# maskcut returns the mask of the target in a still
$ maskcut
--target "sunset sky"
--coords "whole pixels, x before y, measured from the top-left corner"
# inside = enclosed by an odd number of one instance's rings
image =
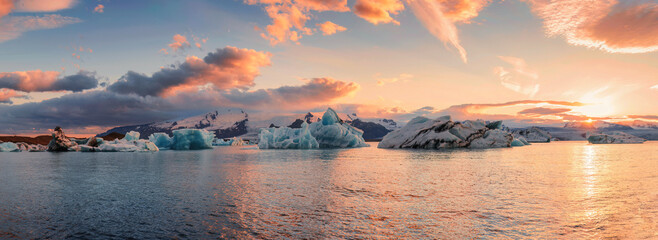
[[[140,124],[188,116],[224,107],[241,107],[251,112],[278,111],[287,113],[317,111],[330,106],[342,112],[354,112],[364,117],[387,117],[403,122],[417,115],[436,116],[448,114],[459,120],[481,118],[489,120],[504,119],[511,125],[549,124],[596,119],[611,121],[658,121],[658,5],[655,0],[296,0],[94,1],[0,0],[0,134],[43,133],[58,124],[81,133],[98,131],[119,125]]]

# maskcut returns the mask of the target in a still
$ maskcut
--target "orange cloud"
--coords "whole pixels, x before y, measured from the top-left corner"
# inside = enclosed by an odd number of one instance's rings
[[[94,8],[94,12],[99,13],[103,13],[104,11],[104,5],[100,4],[99,4]]]
[[[338,32],[341,32],[347,30],[345,27],[339,25],[329,21],[326,22],[321,24],[317,24],[317,25],[319,28],[323,35],[332,35]]]
[[[174,52],[180,50],[178,49],[183,49],[190,46],[190,44],[185,36],[179,35],[181,34],[177,34],[173,36],[173,42],[168,45]]]
[[[248,49],[240,49],[229,46],[210,53],[202,59],[194,56],[187,57],[186,61],[178,66],[171,68],[164,68],[150,76],[130,71],[123,76],[119,80],[108,87],[108,90],[119,93],[124,94],[134,93],[141,96],[172,96],[181,91],[187,91],[193,88],[198,89],[209,84],[218,89],[246,88],[254,85],[254,79],[260,74],[259,69],[264,66],[269,66],[271,54]]]
[[[640,1],[620,2],[616,0],[555,0],[551,1],[545,0],[524,0],[530,4],[533,12],[543,19],[547,35],[552,36],[562,36],[572,45],[596,48],[613,53],[637,53],[652,52],[658,50],[658,3],[644,3]]]
[[[311,11],[336,11],[341,12],[350,10],[346,6],[347,0],[298,0],[294,1],[290,0],[245,0],[246,3],[252,5],[260,4],[265,5],[264,9],[272,20],[271,24],[267,26],[261,36],[265,39],[269,40],[271,45],[275,45],[289,41],[297,43],[305,35],[312,35],[315,30],[306,26],[306,22],[311,19]]]
[[[70,8],[77,4],[77,0],[17,0],[15,6],[15,10],[18,12],[53,12]]]
[[[0,89],[0,103],[7,103],[11,104],[12,103],[11,98],[15,98],[26,97],[25,95],[17,93],[15,90],[7,89]]]
[[[492,1],[490,0],[437,0],[442,6],[445,17],[449,18],[451,21],[456,22],[470,23],[470,20],[478,16],[480,11],[487,5]]]
[[[315,78],[306,80],[305,84],[297,86],[283,86],[276,88],[253,90],[250,91],[246,90],[232,89],[228,90],[208,89],[199,92],[189,93],[181,93],[168,99],[175,104],[187,103],[197,103],[201,105],[208,104],[212,106],[223,106],[240,107],[252,109],[270,110],[274,109],[279,110],[306,110],[322,105],[329,104],[335,100],[354,94],[361,87],[356,83],[342,81],[326,77],[324,78]]]
[[[0,0],[0,19],[10,13],[14,7],[14,3],[13,0]]]
[[[366,20],[371,23],[376,25],[382,23],[393,23],[399,25],[400,23],[394,19],[393,19],[391,15],[396,15],[405,9],[403,3],[399,0],[357,0],[354,6],[354,11],[356,15]]]

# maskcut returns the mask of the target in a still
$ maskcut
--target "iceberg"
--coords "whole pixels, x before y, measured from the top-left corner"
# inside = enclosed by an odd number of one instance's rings
[[[124,140],[131,141],[135,140],[139,140],[140,136],[140,133],[135,131],[131,131],[127,133],[126,133],[124,138],[122,139]]]
[[[12,142],[3,142],[1,143],[0,144],[0,152],[16,152],[20,151],[18,145]]]
[[[291,128],[287,127],[275,128],[264,128],[260,130],[258,147],[261,149],[315,149],[320,147],[317,141],[311,134],[309,130],[309,126],[306,122],[302,122],[301,128]]]
[[[363,131],[360,130],[342,121],[334,110],[329,107],[324,114],[321,122],[314,122],[309,125],[309,130],[311,134],[317,141],[320,148],[346,148],[365,147],[370,146],[364,142]]]
[[[259,148],[264,149],[272,148],[275,149],[300,149],[323,148],[346,148],[365,147],[369,146],[363,138],[363,131],[357,129],[341,120],[333,109],[329,108],[324,114],[321,121],[314,122],[310,124],[303,122],[300,128],[281,127],[279,128],[262,128],[259,134]]]
[[[177,150],[192,150],[207,149],[211,149],[213,140],[215,138],[214,133],[201,129],[180,129],[173,131],[173,141],[170,149]]]
[[[231,146],[233,139],[225,140],[220,138],[218,139],[214,139],[212,143],[213,146]]]
[[[149,141],[153,142],[157,147],[162,149],[165,148],[170,148],[170,147],[173,143],[173,138],[168,135],[169,134],[158,132],[160,133],[154,133],[152,134],[148,137]]]
[[[487,124],[483,120],[456,122],[452,121],[450,116],[443,116],[434,120],[424,117],[417,117],[411,120],[407,125],[400,129],[394,131],[385,136],[378,146],[380,148],[412,148],[435,149],[468,148],[478,148],[476,149],[510,147],[514,139],[511,133],[501,130],[502,122],[495,122]]]
[[[513,129],[512,133],[516,139],[522,137],[529,142],[550,142],[553,137],[550,133],[537,127],[533,126],[533,127],[524,128],[520,129]]]
[[[72,142],[70,139],[65,136],[61,127],[58,126],[54,129],[52,134],[53,138],[49,143],[47,147],[47,151],[52,151],[56,152],[65,151],[69,151],[69,148],[76,146],[77,146],[77,142]]]
[[[647,140],[633,135],[618,131],[614,131],[615,132],[593,134],[586,139],[591,143],[594,144],[634,144],[643,143]]]
[[[81,146],[80,151],[89,152],[99,151],[102,152],[154,152],[159,151],[159,148],[153,143],[147,140],[142,139],[138,140],[127,140],[123,139],[119,140],[116,139],[112,141],[106,141],[102,144],[97,147]]]

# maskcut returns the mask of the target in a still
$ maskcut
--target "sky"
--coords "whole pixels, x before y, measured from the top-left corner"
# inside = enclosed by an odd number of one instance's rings
[[[508,125],[562,125],[566,122],[600,120],[617,122],[658,121],[658,31],[658,2],[649,0],[294,0],[148,1],[92,0],[0,0],[0,134],[45,134],[57,124],[78,133],[96,133],[115,126],[147,123],[184,117],[226,107],[239,107],[251,112],[303,113],[332,107],[346,113],[356,113],[362,117],[390,118],[403,122],[420,115],[434,117],[449,114],[455,119],[505,120]]]

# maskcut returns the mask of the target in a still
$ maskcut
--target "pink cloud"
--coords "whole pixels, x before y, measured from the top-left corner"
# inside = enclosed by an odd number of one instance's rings
[[[552,36],[562,36],[572,45],[596,48],[613,53],[637,53],[652,52],[658,50],[658,4],[639,1],[620,2],[616,0],[556,0],[552,1],[544,0],[526,0],[530,5],[533,12],[543,19],[547,35]]]
[[[168,45],[174,52],[180,50],[178,49],[183,49],[190,46],[190,44],[185,36],[178,34],[177,34],[173,36],[173,42]]]
[[[94,8],[94,12],[99,13],[103,13],[104,11],[104,5],[100,4],[99,4]]]
[[[390,15],[396,15],[405,9],[404,4],[399,0],[357,0],[354,6],[354,13],[358,16],[375,25],[382,23],[392,23],[398,25],[401,24]]]
[[[317,25],[319,28],[323,35],[332,35],[338,32],[341,32],[347,30],[345,27],[339,25],[329,21],[326,22],[321,24],[317,24]]]
[[[18,93],[14,90],[8,89],[0,89],[0,103],[7,103],[11,104],[12,103],[11,99],[14,98],[22,98],[26,97],[26,95]]]
[[[77,0],[17,0],[15,4],[15,11],[20,12],[53,12],[70,8],[77,4]]]

